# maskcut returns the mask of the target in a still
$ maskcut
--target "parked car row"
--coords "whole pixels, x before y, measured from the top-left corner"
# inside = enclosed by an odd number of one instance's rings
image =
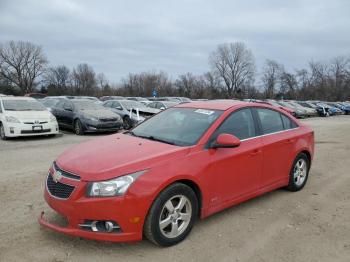
[[[323,116],[323,117],[336,115],[339,114],[350,114],[350,102],[334,102],[312,101],[305,101],[283,100],[274,100],[270,99],[264,100],[259,100],[249,99],[245,101],[264,103],[269,104],[284,110],[296,117],[301,118],[317,116]]]
[[[129,97],[113,96],[100,98],[85,96],[50,96],[43,98],[4,96],[0,96],[0,135],[2,139],[18,136],[39,135],[53,135],[59,133],[59,128],[70,129],[77,135],[81,135],[92,132],[115,132],[121,129],[127,130],[136,126],[150,117],[162,111],[183,103],[191,102],[190,99],[183,97],[163,97],[157,98]],[[272,106],[281,109],[297,118],[301,118],[317,116],[330,116],[340,114],[350,114],[350,102],[299,101],[289,100],[275,100],[269,99],[263,100],[245,99],[246,102],[252,102],[271,105]],[[219,102],[232,101],[232,99],[208,100],[201,99],[202,102]]]

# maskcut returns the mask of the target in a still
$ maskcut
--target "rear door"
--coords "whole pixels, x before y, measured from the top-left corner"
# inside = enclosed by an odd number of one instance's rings
[[[294,151],[293,149],[295,140],[293,128],[297,127],[296,125],[289,117],[274,110],[265,108],[256,108],[256,111],[260,127],[260,131],[262,136],[263,150],[263,164],[261,180],[261,187],[265,187],[272,186],[277,183],[284,181],[288,178],[293,158]]]

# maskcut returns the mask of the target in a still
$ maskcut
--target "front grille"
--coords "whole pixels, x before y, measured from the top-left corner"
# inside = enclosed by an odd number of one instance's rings
[[[51,129],[44,129],[40,130],[21,130],[21,134],[31,134],[42,133],[46,133],[51,132]]]
[[[115,122],[119,119],[115,118],[100,118],[99,120],[102,122]]]
[[[57,166],[59,165],[56,164],[56,162],[54,162],[53,165],[55,171],[59,171],[63,177],[64,177],[76,180],[80,180],[80,176],[73,174],[63,170]]]
[[[75,187],[70,185],[65,184],[58,182],[56,183],[53,179],[51,174],[49,172],[47,179],[47,189],[52,196],[63,199],[68,199],[73,191]]]
[[[24,124],[32,124],[30,125],[39,124],[45,124],[49,122],[46,121],[42,121],[40,122],[36,122],[38,123],[32,122],[24,122]]]

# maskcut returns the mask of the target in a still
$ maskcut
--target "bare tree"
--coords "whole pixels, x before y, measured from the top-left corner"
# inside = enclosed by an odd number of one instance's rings
[[[280,94],[283,95],[284,98],[293,99],[297,99],[298,97],[297,93],[298,89],[298,85],[297,80],[294,74],[284,71],[281,73],[280,80]]]
[[[71,76],[74,89],[76,94],[79,95],[92,95],[97,92],[95,72],[93,68],[87,64],[80,64],[75,68],[73,69],[72,76]]]
[[[20,88],[22,93],[29,93],[33,91],[35,86],[35,81],[44,71],[47,61],[46,57],[43,52],[41,47],[28,42],[18,41],[10,41],[10,42],[0,45],[0,72],[1,76],[9,81],[14,85]]]
[[[283,71],[283,66],[275,61],[267,59],[263,68],[263,70],[262,81],[265,93],[265,97],[268,98],[274,98],[279,80]]]
[[[175,85],[178,89],[178,92],[180,96],[191,97],[193,97],[199,84],[198,85],[198,80],[196,76],[195,76],[191,73],[185,73],[187,74],[180,75],[176,81],[175,80]]]
[[[162,72],[143,72],[138,74],[134,74],[130,73],[127,77],[122,80],[123,84],[121,94],[125,95],[146,96],[151,96],[153,90],[156,89],[161,96],[170,95],[174,94],[173,84],[169,78],[167,74],[161,71]]]
[[[231,97],[239,92],[247,82],[252,82],[254,77],[255,71],[255,64],[253,55],[251,51],[246,48],[245,44],[240,42],[225,44],[219,45],[215,51],[210,55],[209,62],[212,67],[220,76],[224,81],[228,97]]]
[[[61,95],[65,94],[69,85],[70,81],[70,71],[66,66],[62,65],[61,66],[51,67],[46,70],[44,75],[43,76],[43,81],[47,86],[49,95]]]

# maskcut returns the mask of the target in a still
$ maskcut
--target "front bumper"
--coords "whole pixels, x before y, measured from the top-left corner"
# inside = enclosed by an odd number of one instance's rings
[[[122,127],[123,122],[102,122],[87,120],[86,119],[83,123],[85,131],[86,132],[111,132],[120,130]]]
[[[58,134],[59,132],[58,122],[47,122],[46,123],[40,124],[36,124],[14,123],[6,123],[6,125],[4,125],[6,137],[10,137],[33,136],[44,135],[51,135]]]
[[[89,197],[85,196],[86,188],[88,183],[83,181],[79,181],[63,177],[60,181],[60,183],[68,184],[74,186],[74,190],[68,199],[60,199],[50,194],[46,184],[44,195],[46,201],[50,207],[66,219],[69,224],[65,227],[50,223],[44,218],[44,212],[42,212],[38,220],[41,225],[52,230],[74,236],[97,240],[116,242],[138,241],[142,239],[143,225],[144,219],[147,213],[147,206],[142,198],[138,198],[130,196],[116,197]],[[99,221],[115,221],[120,227],[120,232],[113,232],[109,233],[101,231],[95,232],[80,226],[88,220]]]
[[[69,227],[63,227],[56,225],[52,224],[45,220],[44,216],[44,212],[42,212],[38,220],[39,224],[42,226],[52,230],[58,232],[73,236],[86,238],[88,239],[105,241],[118,242],[125,242],[138,241],[142,239],[137,233],[121,233],[117,235],[112,235],[112,233],[94,232],[87,231],[80,229]]]

